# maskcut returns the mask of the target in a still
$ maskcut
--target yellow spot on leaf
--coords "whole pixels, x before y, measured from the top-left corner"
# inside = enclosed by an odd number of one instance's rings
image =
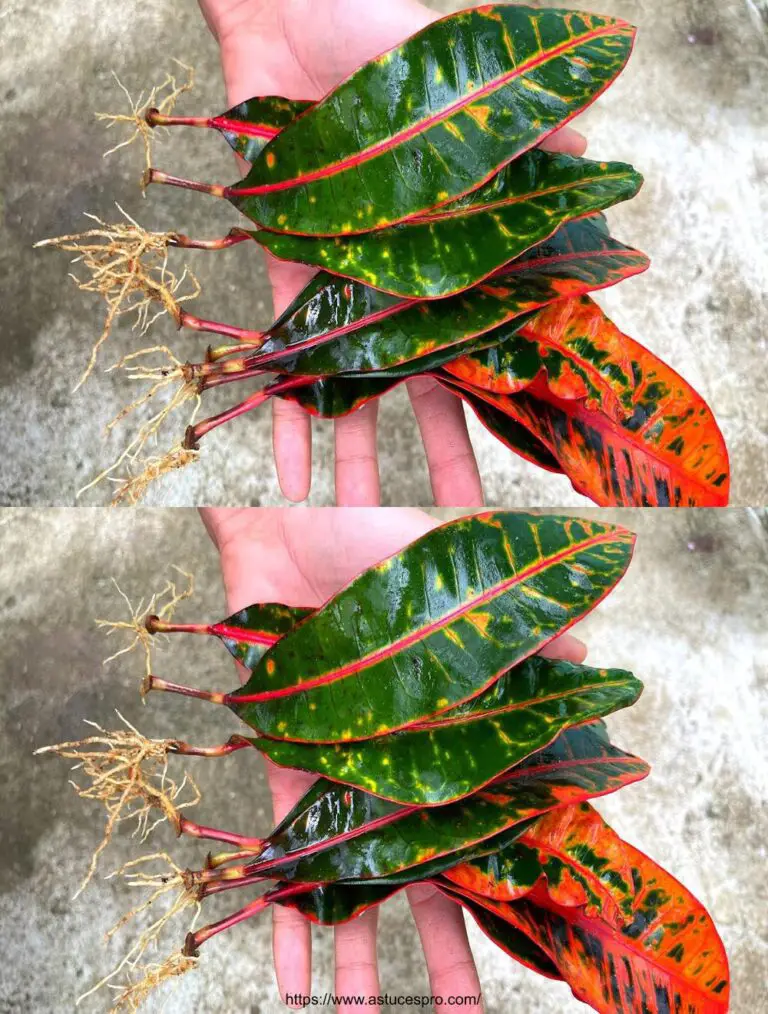
[[[272,168],[275,166],[276,160],[274,153],[270,152],[266,156],[266,161],[268,168]]]
[[[484,105],[473,105],[467,107],[466,111],[477,123],[481,129],[487,129],[487,123],[492,111],[490,106]]]
[[[447,120],[442,124],[446,130],[454,136],[457,140],[461,141],[465,140],[464,139],[463,135],[459,129],[456,124],[449,120]]]
[[[492,614],[487,612],[475,611],[466,614],[466,620],[483,636],[487,636],[488,628],[492,620]]]
[[[268,675],[270,676],[274,674],[276,666],[274,660],[268,659],[266,663],[266,670]]]
[[[435,72],[434,77],[435,83],[439,84],[443,82],[444,76],[441,68],[439,66]]]

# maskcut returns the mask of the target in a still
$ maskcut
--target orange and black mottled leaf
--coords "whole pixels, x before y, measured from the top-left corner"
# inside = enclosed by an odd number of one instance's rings
[[[595,521],[500,511],[463,518],[435,529],[395,555],[367,570],[272,648],[255,667],[250,684],[228,696],[228,704],[248,724],[270,738],[302,742],[348,742],[380,736],[444,712],[482,693],[513,665],[537,651],[591,610],[623,576],[631,557],[635,537],[622,528]]]
[[[556,906],[550,899],[521,900],[504,907],[514,914],[514,922],[549,954],[576,997],[604,1014],[726,1014],[729,1008],[729,970],[725,949],[709,914],[684,886],[632,846],[625,845],[631,866],[634,886],[633,916],[621,929],[588,914],[582,909]]]
[[[552,900],[563,907],[584,907],[587,915],[601,917],[604,921],[620,926],[631,916],[634,893],[631,870],[624,843],[590,805],[568,805],[549,813],[529,827],[514,844],[490,856],[475,859],[446,872],[445,876],[459,886],[498,901],[513,901],[530,893],[537,887],[548,892]]]
[[[587,296],[568,304],[565,318],[562,306],[554,306],[527,323],[516,340],[521,342],[547,330],[546,341],[554,340],[548,325],[565,321],[580,325],[587,336],[592,328],[610,331],[612,337],[598,349],[587,339],[590,356],[595,351],[604,373],[615,363],[617,379],[631,376],[628,396],[621,396],[621,417],[611,416],[611,409],[591,410],[584,399],[558,397],[552,392],[549,377],[539,376],[527,389],[506,397],[472,385],[469,391],[527,428],[552,453],[576,490],[603,506],[726,506],[729,498],[730,473],[726,444],[709,407],[691,386],[652,353],[619,331]],[[617,350],[612,359],[606,356],[611,345]],[[571,361],[577,361],[574,343]],[[460,385],[467,382],[447,376]]]
[[[251,232],[253,238],[278,258],[314,265],[403,298],[437,300],[465,290],[483,280],[528,249],[550,237],[564,222],[602,210],[636,195],[643,179],[631,166],[619,162],[603,163],[535,150],[507,166],[489,182],[461,200],[392,228],[351,236],[323,237],[294,236],[263,230]]]
[[[536,656],[513,669],[482,694],[431,721],[388,735],[354,743],[310,744],[259,737],[249,741],[278,764],[308,770],[406,805],[438,806],[469,796],[553,741],[561,731],[633,704],[639,696],[643,685],[630,674],[621,670],[600,670]],[[522,792],[537,812],[600,792],[589,788],[589,779],[581,783],[566,772],[564,784],[558,784],[556,776],[529,784],[525,777],[519,790],[515,771],[509,772],[510,784],[487,788],[494,798],[506,799],[509,793]]]
[[[433,23],[405,42],[364,65],[301,117],[287,127],[258,155],[246,180],[228,189],[230,198],[253,220],[269,230],[317,235],[340,235],[382,228],[466,194],[583,110],[609,86],[629,59],[635,30],[623,20],[588,14],[499,4],[460,12]]]

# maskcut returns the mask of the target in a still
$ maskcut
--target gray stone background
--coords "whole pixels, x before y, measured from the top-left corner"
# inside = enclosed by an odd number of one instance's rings
[[[110,74],[114,70],[134,95],[162,78],[172,55],[197,66],[198,88],[177,110],[189,114],[225,108],[216,50],[193,1],[71,0],[0,0],[0,287],[2,352],[0,422],[5,444],[0,465],[0,503],[68,506],[79,488],[111,462],[125,442],[126,429],[103,445],[102,428],[137,392],[128,382],[100,373],[75,395],[71,393],[101,324],[98,298],[77,293],[68,280],[66,255],[32,250],[34,240],[84,228],[86,210],[113,220],[115,200],[148,227],[213,236],[236,221],[233,211],[203,196],[156,187],[143,202],[136,185],[141,166],[138,149],[101,158],[113,139],[93,117],[94,110],[120,111],[123,99]],[[594,0],[593,7],[625,17],[641,27],[636,54],[621,81],[582,119],[592,157],[630,160],[647,176],[639,198],[611,213],[617,235],[652,255],[652,271],[599,297],[621,326],[676,368],[709,400],[724,431],[733,460],[733,504],[768,503],[768,389],[765,378],[768,137],[765,98],[768,88],[768,0]],[[167,478],[148,494],[147,503],[179,506],[209,503],[281,504],[271,458],[271,421],[264,410],[206,437],[201,463]],[[269,324],[269,297],[258,251],[239,248],[219,255],[196,254],[192,262],[205,288],[195,312],[252,328]],[[418,433],[403,391],[387,396],[381,410],[380,448],[385,504],[427,504],[432,501]],[[471,426],[489,503],[558,505],[582,503],[564,478],[548,475],[506,453],[474,420]],[[156,156],[165,170],[226,183],[233,172],[225,142],[190,131],[176,131]],[[311,503],[332,503],[332,424],[315,427],[315,472]],[[154,341],[172,343],[182,358],[206,347],[202,336],[177,335],[167,319],[156,326]],[[100,360],[105,367],[136,346],[136,338],[123,326]],[[107,485],[86,495],[88,504],[104,504],[111,494]],[[430,0],[439,11],[455,10],[467,0]],[[181,430],[170,429],[162,448],[170,447]],[[231,403],[223,395],[211,411]]]
[[[173,563],[196,573],[197,594],[178,614],[180,622],[220,618],[225,608],[216,555],[194,510],[130,512],[7,509],[0,513],[0,606],[4,612],[0,716],[2,724],[0,834],[0,937],[5,948],[0,977],[0,1014],[55,1014],[73,1010],[74,998],[108,971],[125,948],[124,938],[104,950],[102,935],[138,897],[112,881],[96,880],[78,900],[71,900],[103,825],[100,806],[79,801],[67,785],[67,764],[54,758],[32,758],[34,747],[87,734],[86,717],[111,727],[116,707],[148,735],[217,743],[238,726],[224,710],[162,694],[142,706],[136,689],[142,666],[135,656],[101,665],[119,643],[94,627],[93,618],[123,615],[111,578],[135,601],[161,587]],[[650,779],[599,801],[599,809],[619,832],[679,877],[712,912],[729,952],[733,979],[733,1014],[767,1014],[766,849],[768,830],[765,730],[768,717],[768,633],[764,622],[768,587],[768,522],[764,513],[750,510],[694,511],[589,511],[638,531],[636,558],[618,589],[576,630],[590,644],[590,662],[634,669],[647,688],[636,706],[609,719],[614,741],[652,763]],[[198,970],[146,1006],[148,1011],[275,1014],[281,1009],[270,968],[270,920],[261,917],[207,943]],[[256,835],[269,830],[268,801],[256,759],[243,753],[224,760],[189,759],[204,795],[196,820]],[[585,1010],[562,984],[548,982],[513,964],[472,927],[471,934],[489,1014],[577,1014]],[[406,903],[397,897],[381,911],[380,950],[382,988],[405,994],[428,993],[426,976]],[[203,639],[177,638],[155,663],[165,677],[209,689],[224,686],[232,673],[223,647]],[[332,932],[315,930],[314,990],[332,989]],[[204,846],[175,840],[166,827],[157,831],[152,848],[171,847],[181,864],[199,865]],[[142,851],[126,830],[114,840],[99,869],[105,874]],[[107,1010],[104,996],[85,1002],[82,1014]],[[186,925],[166,942],[172,951]]]

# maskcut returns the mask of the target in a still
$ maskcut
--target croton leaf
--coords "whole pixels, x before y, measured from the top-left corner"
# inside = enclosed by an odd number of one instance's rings
[[[235,613],[222,622],[210,625],[208,632],[220,639],[237,661],[247,668],[251,670],[266,651],[313,611],[308,607],[291,607],[278,603],[262,603],[252,605]]]
[[[508,340],[493,347],[470,352],[445,365],[445,371],[471,385],[498,394],[513,394],[530,387],[539,376],[546,381],[546,389],[560,400],[583,400],[585,410],[599,411],[615,420],[625,419],[633,413],[637,391],[632,350],[628,340],[594,303],[581,302],[577,299],[565,299],[553,304],[531,318]]]
[[[469,895],[470,899],[526,933],[551,959],[578,999],[605,1014],[670,1014],[676,1010],[688,1014],[726,1014],[729,1003],[729,973],[726,952],[709,914],[687,889],[633,846],[623,843],[631,867],[634,896],[631,903],[632,916],[619,928],[581,908],[559,906],[542,890],[516,902],[496,902],[478,895]]]
[[[563,472],[557,461],[548,449],[533,433],[510,416],[499,410],[468,390],[456,388],[449,388],[468,404],[484,427],[509,449],[523,458],[549,471],[560,473]]]
[[[322,789],[288,826],[270,835],[267,847],[251,867],[252,871],[291,881],[317,882],[384,877],[478,845],[518,825],[551,810],[564,807],[571,813],[575,803],[614,791],[647,775],[648,767],[642,761],[611,746],[601,729],[590,728],[566,730],[549,748],[537,752],[485,789],[452,804],[427,808],[402,808],[357,789],[342,787],[321,779]],[[455,868],[464,873],[446,875],[458,884],[480,893],[468,880],[482,876],[484,865],[514,854],[514,844],[486,858],[478,858],[470,865]],[[515,840],[526,842],[530,851],[532,838],[555,837],[545,821],[536,821]],[[576,820],[570,819],[571,838],[577,835]]]
[[[250,235],[279,259],[309,263],[400,297],[435,300],[464,291],[496,272],[499,268],[549,236],[565,221],[598,211],[635,196],[642,183],[642,176],[625,163],[603,163],[535,150],[507,166],[488,183],[461,200],[392,228],[352,236],[310,237],[256,230]]]
[[[502,511],[480,514],[443,525],[360,575],[325,605],[272,647],[257,665],[247,686],[227,696],[227,703],[248,724],[266,736],[300,742],[338,742],[380,736],[442,712],[483,692],[507,669],[538,650],[592,609],[621,578],[630,560],[635,537],[622,528],[591,521]]]
[[[643,685],[629,673],[619,670],[600,670],[535,656],[503,676],[488,691],[439,718],[390,735],[355,743],[309,744],[258,737],[249,741],[278,764],[312,771],[339,782],[359,786],[372,793],[408,805],[438,805],[456,800],[476,791],[550,742],[560,731],[630,705],[638,698]]]
[[[620,926],[631,916],[634,897],[631,866],[623,842],[588,803],[561,808],[548,814],[530,826],[516,842],[492,855],[471,860],[446,872],[445,876],[458,886],[498,901],[511,901],[529,894],[536,888],[545,889],[556,904],[563,907],[585,907],[587,916],[601,916],[604,921]]]
[[[725,506],[729,499],[729,463],[724,441],[707,403],[680,377],[647,349],[621,334],[621,360],[616,363],[617,370],[629,370],[632,414],[620,420],[589,409],[583,401],[558,398],[541,378],[524,391],[508,397],[472,387],[474,393],[527,427],[552,453],[576,489],[601,505],[644,506]],[[582,331],[588,336],[605,327],[614,328],[597,305],[586,296],[569,304],[568,319],[583,318]],[[563,307],[551,307],[526,326],[525,333],[538,332],[554,322],[563,326]]]
[[[307,100],[291,100],[277,96],[258,96],[238,104],[221,115],[213,117],[208,121],[208,125],[220,131],[223,136],[238,155],[251,164],[266,144],[302,113],[309,109],[313,103]]]
[[[230,199],[252,220],[274,231],[333,236],[379,229],[465,194],[583,110],[607,87],[623,68],[633,47],[634,29],[621,20],[576,12],[498,5],[463,11],[433,23],[397,47],[366,64],[300,118],[285,128],[257,157],[245,182],[229,189]]]
[[[593,216],[564,224],[547,242],[528,251],[510,263],[495,278],[460,295],[437,301],[406,301],[363,285],[320,271],[268,331],[262,349],[247,360],[251,365],[313,375],[381,369],[441,347],[454,352],[458,344],[557,299],[603,288],[647,269],[647,257],[608,236],[602,216]]]
[[[509,956],[523,965],[551,979],[561,980],[562,978],[551,958],[527,935],[507,920],[501,918],[473,900],[469,895],[462,895],[446,889],[444,884],[438,884],[445,895],[465,908],[471,915],[482,932]]]

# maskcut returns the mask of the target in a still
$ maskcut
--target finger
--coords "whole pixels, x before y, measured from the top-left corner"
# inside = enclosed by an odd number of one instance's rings
[[[274,904],[272,913],[273,921],[273,958],[279,992],[285,1003],[287,995],[308,995],[311,990],[311,926],[304,916],[295,910]],[[272,796],[274,821],[278,824],[316,779],[307,773],[280,767],[266,760],[267,776]],[[300,1003],[292,1002],[288,1006],[300,1007]]]
[[[408,897],[427,965],[432,995],[441,998],[434,1007],[454,1005],[452,998],[460,996],[479,997],[481,992],[478,974],[471,951],[461,908],[430,885],[424,884],[408,888]],[[473,1011],[482,1011],[482,1006],[472,1006]]]
[[[546,151],[563,153],[578,157],[583,155],[586,151],[588,146],[587,138],[574,128],[567,126],[555,132],[543,140],[540,147]]]
[[[336,502],[338,506],[378,506],[380,502],[380,488],[376,436],[378,404],[375,400],[351,415],[337,419],[335,423],[335,476]]]
[[[409,395],[425,449],[435,506],[475,507],[483,505],[483,492],[476,460],[469,436],[462,404],[459,399],[430,378],[416,378],[408,383]]]
[[[571,634],[564,633],[542,648],[540,654],[546,657],[560,659],[575,663],[581,663],[586,659],[588,652],[588,647],[583,641]]]
[[[311,482],[311,419],[307,412],[296,403],[273,398],[273,451],[280,488],[287,499],[293,502],[303,501],[308,496]]]
[[[376,941],[378,910],[374,909],[356,919],[335,928],[335,992],[340,996],[376,996],[380,994]],[[339,1003],[336,1008],[338,1014],[345,1014],[359,1009],[359,1005],[343,1003]]]

